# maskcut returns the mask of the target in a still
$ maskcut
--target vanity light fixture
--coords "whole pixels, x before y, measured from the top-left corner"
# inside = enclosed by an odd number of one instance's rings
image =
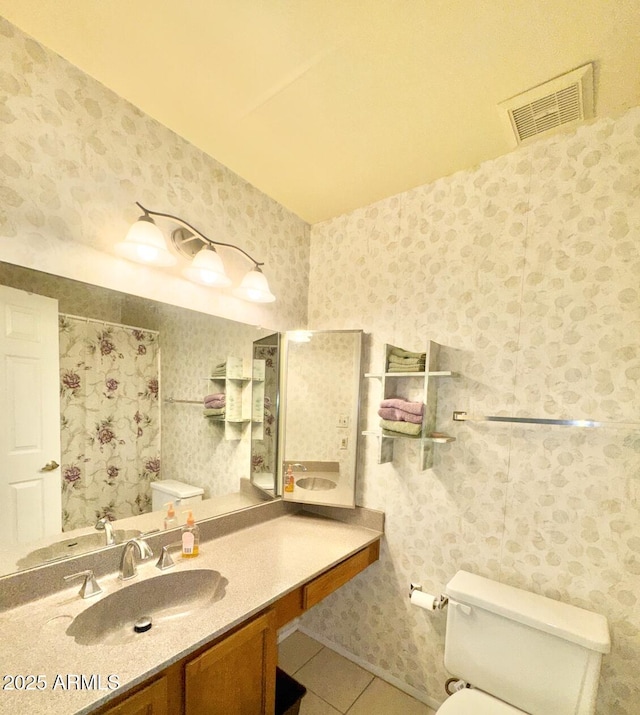
[[[119,255],[130,260],[154,266],[172,266],[178,260],[168,248],[163,235],[151,216],[157,216],[171,220],[181,226],[172,232],[171,237],[172,244],[178,253],[189,260],[190,264],[183,270],[183,274],[190,280],[206,286],[222,288],[230,286],[232,282],[226,273],[222,260],[215,247],[220,246],[238,251],[254,264],[252,269],[245,275],[239,286],[232,291],[233,295],[249,302],[266,303],[275,301],[275,296],[271,293],[267,280],[260,267],[264,264],[255,260],[245,251],[236,245],[212,240],[182,219],[173,215],[149,210],[136,201],[136,204],[144,213],[130,228],[124,241],[116,244],[115,249]]]
[[[130,228],[124,240],[116,245],[115,249],[118,254],[126,259],[145,264],[162,267],[174,265],[177,261],[176,257],[169,252],[162,233],[147,211],[143,209],[145,213]]]

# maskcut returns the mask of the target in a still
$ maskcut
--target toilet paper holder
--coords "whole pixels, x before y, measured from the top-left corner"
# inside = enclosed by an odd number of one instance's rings
[[[424,596],[426,597],[424,601],[415,604],[418,605],[429,610],[443,610],[448,604],[449,600],[447,596],[443,594],[437,596],[433,596],[425,593]],[[410,587],[409,596],[413,603],[414,600],[410,597],[416,592],[423,593],[421,584],[415,583],[410,583]]]

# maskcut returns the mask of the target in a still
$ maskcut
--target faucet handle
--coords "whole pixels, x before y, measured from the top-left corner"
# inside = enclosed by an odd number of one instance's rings
[[[70,581],[82,577],[84,581],[79,593],[80,596],[85,599],[102,593],[102,589],[99,585],[95,577],[93,570],[90,569],[63,577],[65,581]]]
[[[169,550],[173,548],[177,548],[182,546],[182,542],[175,542],[170,544],[169,544],[162,547],[161,554],[156,564],[156,567],[161,570],[165,570],[170,568],[174,566],[175,564],[169,552]]]

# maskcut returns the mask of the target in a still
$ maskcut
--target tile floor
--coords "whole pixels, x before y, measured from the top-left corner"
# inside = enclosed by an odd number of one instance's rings
[[[370,673],[359,666],[299,631],[296,631],[279,644],[279,666],[307,688],[307,693],[301,701],[300,715],[435,715],[432,709]]]

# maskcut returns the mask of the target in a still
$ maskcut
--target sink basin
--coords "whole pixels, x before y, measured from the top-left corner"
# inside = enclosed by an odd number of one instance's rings
[[[62,540],[33,551],[18,561],[17,567],[21,569],[33,567],[52,561],[68,558],[92,551],[106,546],[106,537],[104,532],[96,532]],[[119,544],[141,535],[141,531],[134,529],[124,530],[120,529],[113,532],[116,544]]]
[[[322,477],[304,477],[296,480],[295,485],[303,489],[312,490],[329,490],[337,487],[337,483],[335,481]]]
[[[132,642],[145,636],[133,630],[135,624],[146,616],[152,619],[151,633],[165,626],[167,622],[182,618],[223,598],[228,581],[217,570],[197,569],[192,571],[175,572],[154,577],[125,586],[101,599],[79,614],[67,628],[66,634],[74,638],[77,643],[84,645],[111,645]]]

